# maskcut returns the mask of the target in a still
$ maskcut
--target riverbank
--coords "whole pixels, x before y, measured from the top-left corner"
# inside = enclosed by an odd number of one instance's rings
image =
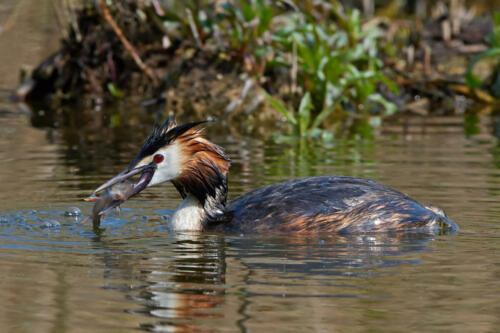
[[[324,3],[278,6],[259,1],[246,5],[244,1],[233,4],[203,1],[197,6],[172,6],[158,1],[128,2],[109,6],[98,0],[94,5],[78,9],[69,27],[60,50],[41,63],[24,81],[16,96],[17,100],[26,100],[34,107],[54,110],[70,103],[82,103],[92,108],[131,97],[155,108],[159,118],[166,113],[199,118],[217,118],[226,123],[238,124],[236,131],[261,135],[289,128],[292,135],[329,137],[323,130],[338,136],[376,127],[383,119],[402,111],[424,115],[431,113],[446,114],[464,113],[471,109],[494,110],[497,102],[493,92],[486,89],[474,89],[467,85],[466,71],[472,58],[489,48],[485,38],[493,29],[491,18],[486,15],[473,15],[470,8],[431,8],[429,18],[388,19],[382,16],[361,17],[359,12],[337,4],[328,6]],[[484,78],[492,71],[490,63],[477,66]],[[310,96],[307,104],[305,98],[308,92]]]

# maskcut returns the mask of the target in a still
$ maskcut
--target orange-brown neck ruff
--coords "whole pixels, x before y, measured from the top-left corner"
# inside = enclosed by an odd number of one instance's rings
[[[203,224],[212,221],[220,221],[224,216],[227,197],[227,176],[230,165],[230,160],[225,154],[222,148],[202,137],[202,130],[198,129],[191,129],[177,139],[176,142],[179,146],[180,156],[183,167],[180,175],[171,181],[184,199],[189,193],[198,199],[206,214]]]

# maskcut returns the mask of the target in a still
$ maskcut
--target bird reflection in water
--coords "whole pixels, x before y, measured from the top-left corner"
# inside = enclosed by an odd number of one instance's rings
[[[386,267],[417,263],[404,258],[405,254],[426,250],[426,243],[435,238],[435,233],[381,233],[324,237],[263,236],[241,237],[207,233],[177,233],[174,237],[163,235],[141,243],[147,250],[143,252],[139,246],[134,255],[123,251],[118,258],[113,254],[104,255],[102,259],[108,268],[106,278],[140,280],[140,286],[132,288],[108,287],[126,293],[128,298],[141,307],[125,310],[133,314],[146,315],[150,319],[140,319],[142,329],[150,331],[168,330],[181,332],[194,330],[207,331],[214,327],[231,325],[246,329],[247,321],[251,319],[249,307],[257,296],[280,297],[286,296],[299,298],[304,297],[345,297],[347,283],[352,297],[358,297],[357,292],[365,288],[361,286],[358,277],[377,277],[377,271]],[[291,273],[294,280],[300,280],[306,285],[299,288],[289,280]],[[309,311],[323,311],[311,302]],[[105,246],[106,242],[100,240],[100,245]]]

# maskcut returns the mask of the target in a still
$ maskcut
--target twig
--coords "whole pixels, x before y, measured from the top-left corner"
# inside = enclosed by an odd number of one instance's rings
[[[105,19],[110,25],[119,39],[125,48],[130,54],[139,68],[152,80],[154,85],[158,85],[158,80],[152,69],[149,67],[142,61],[135,48],[126,38],[121,30],[113,19],[106,5],[103,0],[97,0],[102,12]]]
[[[186,8],[186,12],[190,27],[191,30],[196,42],[198,48],[202,49],[202,43],[200,39],[199,35],[191,10],[187,9]]]
[[[158,0],[153,0],[153,6],[157,15],[160,16],[164,16],[165,14],[165,12],[162,7],[159,3]]]
[[[424,48],[424,74],[426,75],[430,75],[431,73],[431,48],[429,45],[425,45]]]
[[[67,17],[75,33],[75,35],[77,42],[81,42],[82,38],[82,35],[78,24],[78,20],[76,16],[76,10],[73,5],[73,2],[70,0],[65,0],[64,6],[66,9],[67,13]]]

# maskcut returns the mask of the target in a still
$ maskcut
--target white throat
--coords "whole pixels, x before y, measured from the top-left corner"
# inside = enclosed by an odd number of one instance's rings
[[[179,206],[175,212],[172,218],[172,226],[174,230],[179,231],[201,231],[203,228],[202,222],[206,215],[206,213],[203,207],[197,198],[191,194],[188,194],[181,204]]]

